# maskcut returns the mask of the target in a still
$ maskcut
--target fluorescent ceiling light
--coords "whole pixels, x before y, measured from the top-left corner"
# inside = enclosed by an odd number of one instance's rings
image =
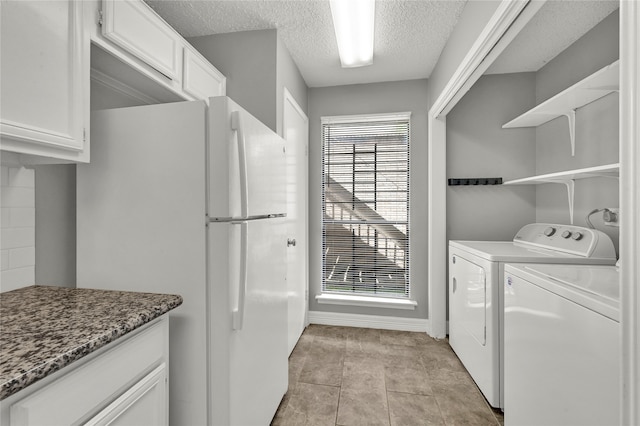
[[[373,64],[374,15],[375,9],[375,0],[331,0],[330,5],[338,46],[341,63],[343,68],[349,68],[369,65]]]

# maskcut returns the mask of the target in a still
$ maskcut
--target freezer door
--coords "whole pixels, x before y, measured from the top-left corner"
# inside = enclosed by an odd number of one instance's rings
[[[283,218],[261,220],[227,223],[210,223],[208,233],[210,264],[211,329],[212,333],[211,341],[212,365],[211,375],[213,425],[264,425],[270,423],[288,386],[287,312],[286,273],[286,224]]]
[[[208,148],[209,174],[208,215],[213,218],[239,218],[286,212],[286,180],[285,141],[273,131],[229,98],[224,96],[210,99],[209,117],[210,121],[210,140]]]

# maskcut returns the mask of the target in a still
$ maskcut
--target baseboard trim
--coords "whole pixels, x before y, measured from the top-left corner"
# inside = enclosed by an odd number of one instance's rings
[[[371,315],[340,313],[317,311],[308,311],[308,320],[310,324],[315,324],[354,327],[357,327],[419,332],[427,332],[429,323],[429,319],[421,319]]]

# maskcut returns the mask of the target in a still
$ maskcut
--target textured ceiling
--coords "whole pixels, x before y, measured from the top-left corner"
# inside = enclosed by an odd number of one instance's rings
[[[376,7],[374,65],[366,67],[343,69],[340,65],[328,0],[253,0],[237,1],[233,0],[197,1],[145,0],[149,5],[181,34],[186,37],[250,30],[277,28],[279,36],[291,54],[308,86],[314,87],[427,78],[431,73],[447,40],[461,13],[466,0],[377,0]]]
[[[340,65],[328,0],[144,0],[163,18],[185,37],[240,31],[276,28],[281,39],[291,54],[308,86],[315,87],[424,78],[429,77],[450,34],[457,22],[467,0],[376,0],[374,64],[367,67],[343,69]],[[487,74],[536,71],[579,38],[619,6],[619,0],[549,0],[489,69]]]
[[[539,11],[485,73],[490,74],[536,71],[581,37],[603,19],[619,7],[619,0],[578,1],[574,0],[552,0],[546,2]]]

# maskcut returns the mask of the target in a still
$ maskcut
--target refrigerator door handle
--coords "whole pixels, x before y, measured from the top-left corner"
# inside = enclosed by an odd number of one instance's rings
[[[246,218],[248,215],[248,185],[247,168],[246,147],[246,143],[243,128],[239,111],[231,111],[231,128],[236,131],[238,150],[239,171],[240,177],[241,217]]]
[[[234,310],[232,314],[233,326],[233,330],[241,330],[243,326],[246,294],[248,263],[248,223],[243,222],[240,223],[241,229],[240,263],[240,269],[238,287],[238,304],[237,309]]]

